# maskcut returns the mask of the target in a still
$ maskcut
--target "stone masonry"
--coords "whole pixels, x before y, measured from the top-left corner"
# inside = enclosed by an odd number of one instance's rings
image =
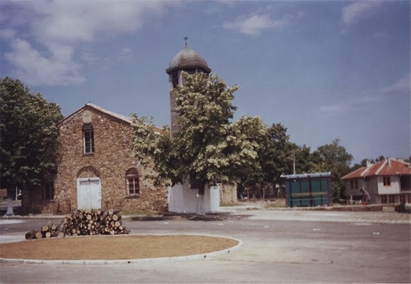
[[[77,209],[77,178],[99,177],[101,182],[101,206],[103,210],[114,209],[119,209],[125,212],[148,211],[163,211],[167,205],[167,189],[154,186],[152,182],[144,177],[154,173],[151,169],[141,167],[137,159],[131,156],[132,129],[131,124],[131,119],[109,112],[91,104],[86,104],[85,106],[66,118],[60,125],[61,158],[56,179],[54,185],[55,191],[54,200],[42,204],[42,208],[38,208],[34,211],[42,211],[42,213],[65,214]],[[85,123],[92,125],[94,133],[94,140],[95,150],[93,154],[84,154],[83,127]],[[128,195],[126,176],[126,172],[133,168],[137,170],[139,179],[140,195]]]

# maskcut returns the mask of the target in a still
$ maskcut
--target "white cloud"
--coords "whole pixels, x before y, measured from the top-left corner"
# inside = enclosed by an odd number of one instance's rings
[[[160,16],[164,14],[168,6],[178,5],[180,1],[125,1],[73,0],[69,1],[57,0],[49,1],[23,1],[9,2],[6,11],[1,11],[2,21],[2,39],[9,40],[11,49],[5,56],[6,60],[14,67],[15,73],[19,74],[20,78],[34,85],[59,85],[78,84],[84,82],[85,78],[81,74],[81,65],[74,58],[78,45],[88,43],[107,37],[114,37],[124,33],[136,33],[143,25],[145,20],[153,16]],[[26,21],[12,21],[13,17],[3,17],[8,11],[12,11],[15,15],[22,14],[31,19]],[[91,53],[79,55],[84,60],[95,58]],[[11,31],[20,29],[17,33]]]
[[[382,4],[382,1],[374,0],[372,1],[360,1],[356,2],[344,7],[342,10],[342,21],[346,24],[352,24],[357,22],[369,16],[376,11],[378,7]]]
[[[70,59],[66,57],[60,58],[48,58],[44,56],[38,51],[31,46],[29,42],[21,39],[14,39],[11,43],[12,51],[4,54],[5,59],[12,63],[15,67],[15,75],[20,79],[24,79],[25,82],[31,85],[52,85],[50,86],[60,85],[64,86],[74,84],[79,84],[85,82],[85,78],[80,73],[81,66]]]
[[[391,85],[388,86],[381,89],[381,92],[386,94],[391,93],[410,93],[411,87],[410,83],[411,79],[411,73],[408,73],[401,78],[399,79]]]
[[[120,55],[125,57],[129,55],[130,55],[131,51],[131,49],[127,47],[125,47],[120,51]]]
[[[267,15],[260,15],[256,14],[248,17],[238,17],[235,21],[231,22],[225,22],[223,25],[224,28],[229,29],[236,30],[242,33],[255,36],[260,34],[262,30],[266,29],[283,27],[285,23],[284,20],[276,20],[272,19]]]
[[[374,96],[367,95],[363,95],[354,99],[348,100],[341,102],[329,105],[326,105],[320,106],[320,110],[326,114],[331,115],[339,114],[343,114],[357,111],[363,108],[364,104],[365,105],[376,103],[382,99],[379,95],[372,95]]]
[[[388,94],[404,93],[409,94],[411,90],[411,73],[408,73],[396,81],[392,84],[382,88],[372,91],[372,96],[370,94],[371,92],[365,92],[361,95],[354,99],[348,100],[333,104],[320,106],[320,110],[326,114],[342,114],[346,113],[353,112],[360,110],[366,105],[377,103],[383,99]]]

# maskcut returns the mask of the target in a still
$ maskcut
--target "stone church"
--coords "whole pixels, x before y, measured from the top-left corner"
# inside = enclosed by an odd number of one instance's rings
[[[169,189],[154,186],[152,182],[144,177],[153,173],[151,169],[140,167],[138,159],[132,157],[132,119],[112,112],[93,104],[89,103],[65,118],[59,125],[61,149],[61,154],[56,178],[37,189],[30,191],[23,199],[23,207],[30,213],[65,214],[77,209],[83,209],[100,208],[104,210],[112,208],[120,209],[124,212],[149,211],[162,211],[168,209],[173,212],[195,213],[200,211],[205,212],[214,212],[219,210],[219,202],[234,202],[236,198],[234,188],[227,186],[220,186],[206,190],[204,196],[199,197],[196,190],[191,189],[189,185],[178,185]],[[170,95],[171,129],[172,133],[178,131],[174,123],[177,116],[175,100],[172,90],[179,84],[183,84],[182,71],[190,73],[203,72],[209,74],[211,70],[204,59],[186,45],[184,48],[174,56],[165,72],[169,75]]]

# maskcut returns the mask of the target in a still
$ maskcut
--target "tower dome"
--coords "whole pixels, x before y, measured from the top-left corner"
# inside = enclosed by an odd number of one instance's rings
[[[201,69],[207,73],[211,73],[211,69],[209,68],[207,63],[204,58],[197,53],[193,50],[185,46],[182,50],[175,55],[170,63],[168,68],[166,69],[166,73],[169,74],[174,71],[176,70],[195,69]]]

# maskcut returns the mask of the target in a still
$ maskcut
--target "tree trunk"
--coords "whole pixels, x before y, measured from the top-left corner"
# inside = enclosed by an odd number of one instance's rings
[[[6,216],[13,216],[15,215],[13,209],[13,190],[10,188],[8,188],[7,191],[7,211],[5,215]]]

